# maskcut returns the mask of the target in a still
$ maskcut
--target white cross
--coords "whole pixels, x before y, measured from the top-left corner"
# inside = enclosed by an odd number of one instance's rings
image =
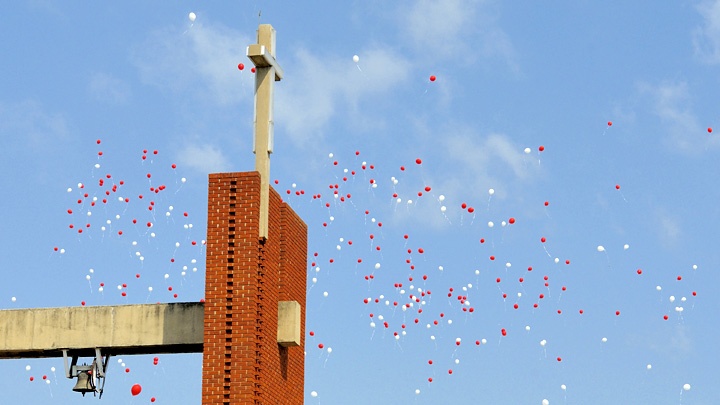
[[[261,182],[261,192],[259,238],[267,239],[268,231],[269,191],[270,155],[273,150],[273,82],[282,80],[283,72],[275,58],[275,31],[270,24],[261,24],[258,30],[258,43],[247,47],[247,55],[256,67],[255,90],[253,151],[256,156],[256,171],[260,172]]]

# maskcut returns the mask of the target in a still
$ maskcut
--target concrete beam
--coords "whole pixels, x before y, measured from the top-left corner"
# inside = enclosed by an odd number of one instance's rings
[[[203,349],[204,303],[175,303],[164,304],[78,307],[22,309],[14,310],[0,310],[0,358],[33,358],[62,357],[62,349],[69,349],[70,353],[83,357],[95,356],[94,348],[101,348],[103,354],[118,355],[178,353],[201,353]]]

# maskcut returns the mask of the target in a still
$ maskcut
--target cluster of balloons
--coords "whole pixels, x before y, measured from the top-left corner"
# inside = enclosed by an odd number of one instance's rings
[[[478,319],[499,313],[505,314],[495,332],[500,346],[505,339],[515,342],[533,333],[532,322],[542,322],[544,316],[605,318],[622,316],[624,307],[622,302],[600,314],[587,310],[582,296],[575,295],[568,273],[551,266],[572,266],[572,259],[556,257],[549,250],[554,244],[550,235],[537,234],[538,247],[525,246],[518,249],[539,249],[547,259],[517,267],[509,253],[503,235],[516,232],[531,233],[537,220],[521,213],[503,213],[504,209],[493,204],[496,188],[488,188],[487,201],[464,201],[456,196],[441,193],[443,188],[429,183],[420,157],[389,170],[386,165],[363,160],[360,150],[341,156],[328,153],[328,178],[326,190],[306,193],[295,184],[285,189],[286,200],[299,209],[302,218],[311,218],[310,231],[324,236],[308,258],[309,305],[315,296],[324,301],[334,297],[331,285],[324,280],[331,275],[357,275],[355,294],[340,294],[343,299],[355,299],[364,306],[369,338],[373,342],[378,334],[401,346],[408,337],[427,339],[429,352],[443,350],[439,343],[445,340],[451,361],[426,360],[429,370],[423,383],[434,385],[441,381],[435,368],[447,364],[445,378],[451,378],[461,371],[457,367],[463,355],[470,355],[464,339],[479,350],[495,337]],[[438,282],[445,271],[441,251],[417,242],[405,217],[428,223],[433,221],[433,212],[459,235],[472,235],[476,243],[471,252],[487,251],[488,264],[476,264],[474,269],[454,269],[452,281],[468,270],[465,282],[458,282],[443,291]],[[538,340],[544,357],[556,364],[574,361],[573,357],[564,352],[564,347],[553,344],[555,336],[541,336]],[[451,341],[441,338],[459,317],[462,321],[464,336],[457,336]],[[309,336],[318,350],[324,351],[330,341],[319,342],[314,339],[322,325],[311,323]],[[615,249],[610,243],[595,247],[609,259]],[[611,344],[612,336],[599,335],[596,340],[605,345]],[[546,211],[551,204],[548,199],[538,202]],[[547,151],[546,145],[537,145],[537,154]],[[629,250],[629,244],[621,242],[622,251]],[[526,155],[534,150],[528,147],[522,150]],[[323,285],[316,296],[313,287]],[[648,275],[640,269],[633,270],[639,275]],[[411,391],[420,396],[421,390],[416,387]],[[308,313],[311,320],[314,309],[310,306]],[[562,383],[561,390],[566,393],[568,387]],[[495,232],[499,223],[502,235]],[[598,266],[605,269],[604,259]],[[488,292],[496,298],[488,300]],[[283,186],[278,179],[274,186]],[[496,292],[488,290],[491,284]],[[327,359],[321,358],[322,367]]]

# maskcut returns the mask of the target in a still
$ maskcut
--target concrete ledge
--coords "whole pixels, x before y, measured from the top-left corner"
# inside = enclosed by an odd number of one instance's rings
[[[179,353],[201,353],[203,349],[204,303],[175,303],[166,304],[48,308],[9,310],[0,310],[0,358],[29,358],[62,357],[62,349],[70,349],[71,354],[94,357],[94,348],[101,348],[103,354],[117,355]]]

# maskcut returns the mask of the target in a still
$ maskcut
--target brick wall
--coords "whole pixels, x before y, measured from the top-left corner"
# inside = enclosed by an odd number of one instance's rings
[[[260,175],[256,172],[213,174],[209,176],[208,199],[208,231],[207,239],[202,401],[203,405],[232,404],[302,404],[304,399],[304,338],[307,244],[307,226],[271,187],[270,192],[269,227],[267,242],[259,239]],[[278,300],[294,300],[301,304],[301,346],[284,348],[276,344]]]

